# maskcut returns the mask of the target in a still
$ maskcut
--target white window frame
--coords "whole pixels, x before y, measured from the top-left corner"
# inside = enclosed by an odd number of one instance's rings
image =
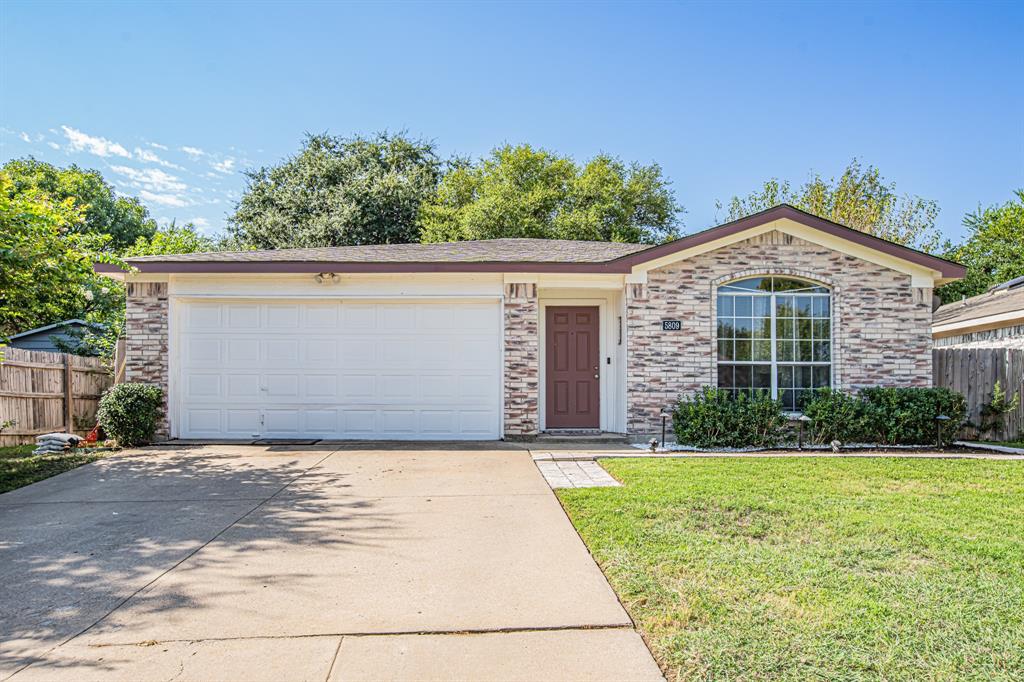
[[[773,400],[779,400],[778,377],[778,366],[787,366],[795,368],[801,366],[821,367],[826,365],[829,369],[829,388],[834,387],[835,343],[835,312],[834,289],[826,284],[807,279],[801,276],[773,274],[750,275],[716,284],[714,301],[715,339],[713,351],[715,355],[715,384],[719,389],[717,367],[721,365],[770,366],[771,396]],[[777,343],[776,296],[806,296],[829,299],[829,361],[778,361]],[[717,332],[720,317],[718,300],[722,296],[734,297],[748,295],[761,296],[769,298],[770,318],[770,361],[755,361],[723,360],[719,357],[718,344],[722,339]],[[802,292],[798,290],[778,292],[752,289],[732,288],[738,282],[760,278],[774,278],[794,280],[806,283],[810,287],[823,287],[828,292]],[[753,337],[751,337],[751,357],[753,357]],[[787,412],[798,413],[798,411],[785,408]],[[732,319],[736,318],[734,302]],[[794,337],[795,342],[802,340]]]

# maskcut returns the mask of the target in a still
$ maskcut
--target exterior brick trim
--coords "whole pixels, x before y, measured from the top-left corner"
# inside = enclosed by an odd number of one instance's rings
[[[536,283],[509,283],[504,286],[504,428],[505,436],[512,439],[531,438],[539,432],[539,308]]]
[[[169,438],[168,405],[168,283],[129,282],[126,288],[126,340],[125,381],[143,383],[159,386],[163,392],[163,414],[158,422],[155,436],[159,441]]]

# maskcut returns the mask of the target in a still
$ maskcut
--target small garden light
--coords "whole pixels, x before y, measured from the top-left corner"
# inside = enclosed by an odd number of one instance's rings
[[[812,419],[803,413],[797,420],[799,424],[798,441],[798,450],[802,450],[803,446],[804,428],[805,424],[812,421]]]
[[[940,451],[943,447],[942,433],[944,422],[948,421],[952,418],[943,414],[935,416],[935,420],[937,425],[937,438],[936,444]]]
[[[661,445],[663,449],[665,447],[666,437],[666,430],[667,418],[672,414],[667,410],[663,409],[660,414],[662,419],[661,438]]]

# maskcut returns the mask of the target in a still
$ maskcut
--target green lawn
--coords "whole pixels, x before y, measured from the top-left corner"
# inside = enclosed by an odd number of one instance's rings
[[[109,452],[72,451],[72,454],[37,456],[30,454],[35,447],[31,445],[0,447],[0,494],[61,473],[101,458]]]
[[[893,680],[1024,679],[1024,462],[996,461],[882,459],[691,459],[604,460],[602,464],[626,487],[559,490],[565,508],[671,679],[757,680],[762,679]]]

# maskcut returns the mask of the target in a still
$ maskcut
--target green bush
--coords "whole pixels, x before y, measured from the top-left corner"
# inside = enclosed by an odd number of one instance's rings
[[[838,440],[845,443],[860,442],[888,445],[929,445],[935,443],[937,434],[936,416],[943,414],[951,418],[943,426],[943,445],[950,445],[966,420],[966,402],[963,395],[945,388],[873,387],[863,389],[855,396],[836,390],[823,389],[815,394],[804,406],[803,413],[812,419],[810,425],[810,438],[815,442],[823,443]]]
[[[829,389],[819,389],[803,406],[803,414],[812,420],[804,434],[811,443],[826,444],[836,440],[844,443],[851,442],[863,442],[867,439],[866,428],[867,407],[865,402],[857,397],[839,390]]]
[[[122,383],[114,386],[106,391],[100,401],[97,418],[107,437],[115,439],[120,446],[129,447],[149,442],[152,438],[156,428],[157,421],[162,413],[162,391],[159,387],[141,383]]]
[[[905,444],[932,444],[936,442],[937,425],[934,417],[945,414],[951,419],[943,424],[943,445],[949,445],[956,438],[967,417],[966,401],[963,395],[946,388],[918,388],[876,387],[861,390],[859,397],[867,403],[867,434],[872,441],[888,445]]]
[[[741,393],[734,398],[728,391],[706,386],[692,398],[681,398],[673,410],[673,426],[678,444],[703,448],[726,447],[770,447],[781,443],[785,437],[786,420],[780,403],[763,394],[752,396]]]

